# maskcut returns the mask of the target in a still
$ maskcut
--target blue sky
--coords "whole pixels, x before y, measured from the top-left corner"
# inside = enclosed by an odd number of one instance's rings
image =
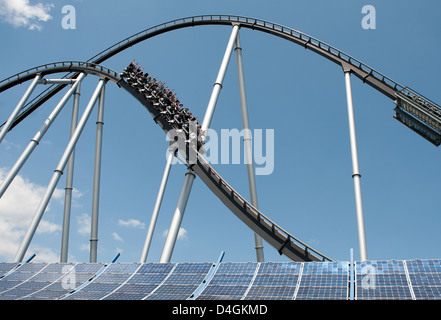
[[[441,75],[440,4],[437,0],[415,1],[392,0],[388,1],[175,1],[15,1],[23,5],[17,13],[5,12],[4,0],[0,7],[0,31],[3,45],[0,54],[0,79],[38,65],[63,60],[86,60],[102,50],[139,31],[173,19],[202,14],[229,14],[260,18],[296,29],[321,40],[349,54],[398,82],[415,90],[439,104],[441,100],[439,73]],[[262,212],[292,234],[335,260],[348,260],[351,247],[358,260],[358,244],[344,78],[340,67],[301,47],[275,37],[249,30],[240,30],[251,128],[273,129],[275,136],[274,171],[269,175],[257,175],[259,206]],[[441,238],[439,149],[393,119],[394,103],[353,76],[352,82],[368,254],[369,260],[439,258]],[[106,94],[98,261],[109,262],[117,253],[121,253],[120,261],[139,261],[165,162],[167,138],[139,103],[121,89],[109,83]],[[224,26],[206,26],[177,30],[148,40],[106,61],[103,65],[118,71],[134,59],[174,90],[185,106],[202,120],[231,30]],[[255,261],[253,232],[244,225],[196,178],[182,224],[185,231],[176,245],[172,261],[215,261],[223,250],[227,261]],[[0,261],[11,260],[44,191],[68,141],[70,121],[70,102],[21,171],[14,184],[0,201]],[[77,146],[69,257],[70,261],[88,261],[96,109]],[[36,261],[58,261],[61,242],[62,206],[65,180],[63,176],[27,254],[37,253]],[[0,147],[0,174],[4,175],[14,163],[60,98],[60,94],[51,103],[39,109],[10,133]],[[212,124],[214,130],[241,128],[240,105],[234,55],[228,70]],[[148,261],[158,261],[184,178],[185,166],[176,164],[172,169]],[[213,167],[240,193],[248,198],[248,185],[245,166],[241,164],[217,164]],[[25,90],[26,84],[0,94],[0,120],[5,121]],[[366,30],[361,27],[363,5],[373,5],[376,10],[376,30]],[[66,30],[61,26],[63,5],[73,5],[76,10],[76,30]],[[97,82],[91,75],[84,82],[81,99],[83,110]],[[264,242],[265,261],[287,261],[268,244]]]

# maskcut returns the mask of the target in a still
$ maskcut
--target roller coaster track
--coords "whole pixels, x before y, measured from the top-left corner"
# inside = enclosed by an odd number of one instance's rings
[[[182,28],[209,25],[228,25],[237,24],[241,27],[264,32],[290,41],[316,53],[339,65],[346,71],[350,72],[375,89],[394,101],[397,106],[395,118],[437,146],[441,143],[441,107],[432,101],[406,86],[400,84],[351,56],[322,41],[294,29],[264,20],[234,15],[200,15],[169,21],[139,32],[125,39],[102,51],[86,61],[95,64],[100,64],[117,54],[145,40],[164,33]],[[11,129],[64,87],[64,85],[57,85],[48,89],[29,103],[27,108],[20,114],[12,125]],[[72,78],[77,75],[66,75]]]
[[[149,38],[177,29],[206,25],[234,25],[267,33],[290,41],[314,52],[341,66],[345,72],[350,72],[369,85],[395,102],[396,106],[396,113],[395,118],[437,146],[441,143],[441,107],[413,90],[394,81],[372,68],[347,54],[323,42],[303,33],[281,25],[258,19],[228,15],[206,15],[179,19],[164,23],[140,32],[119,42],[96,55],[86,62],[61,62],[30,69],[0,82],[0,93],[18,84],[29,80],[38,73],[42,75],[59,72],[69,72],[64,78],[74,78],[81,72],[93,74],[111,81],[124,88],[146,107],[157,124],[167,133],[173,128],[147,98],[126,82],[115,72],[99,65],[109,58]],[[217,197],[237,216],[254,231],[279,251],[293,260],[302,261],[322,261],[331,259],[313,249],[287,232],[269,219],[235,191],[200,155],[196,163],[192,164],[192,168]],[[54,85],[42,93],[29,103],[24,110],[16,119],[11,129],[66,86],[67,85]],[[187,160],[188,153],[184,150],[183,154]],[[185,148],[194,148],[189,143]]]
[[[283,254],[295,261],[332,261],[331,259],[310,247],[300,240],[290,234],[263,214],[253,206],[227,183],[204,159],[198,152],[199,148],[188,142],[186,142],[186,146],[178,149],[188,162],[190,162],[188,148],[193,148],[193,151],[198,154],[197,162],[191,165],[193,170],[210,189],[237,217],[269,243],[281,254]],[[43,76],[55,73],[66,72],[74,72],[91,74],[110,81],[125,89],[140,102],[141,102],[150,113],[154,120],[163,130],[167,135],[174,128],[153,104],[151,100],[148,99],[135,88],[122,79],[118,73],[108,68],[93,63],[68,61],[66,62],[58,62],[40,66],[24,71],[7,79],[0,84],[0,93],[15,86],[32,79],[38,74]],[[187,141],[184,136],[179,141]]]

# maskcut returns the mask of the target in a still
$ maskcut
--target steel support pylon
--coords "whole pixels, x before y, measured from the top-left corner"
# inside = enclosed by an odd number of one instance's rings
[[[62,233],[62,240],[60,258],[60,262],[63,263],[67,262],[68,258],[68,247],[69,243],[70,223],[71,209],[73,186],[74,162],[75,154],[75,150],[73,150],[71,156],[69,157],[66,178],[65,194],[64,211]],[[78,115],[80,95],[80,83],[76,89],[74,94],[74,98],[72,111],[71,124],[71,128],[70,137],[72,137],[75,131],[76,126],[78,121]]]
[[[351,149],[353,173],[352,177],[354,182],[355,199],[358,233],[360,261],[366,261],[367,259],[366,238],[365,233],[364,218],[362,202],[361,189],[361,185],[360,181],[361,175],[359,170],[359,166],[357,146],[356,136],[354,115],[352,93],[350,77],[350,70],[344,70],[345,81],[347,102],[348,117]]]
[[[0,143],[2,142],[6,135],[9,131],[15,120],[19,114],[21,110],[29,98],[36,87],[38,83],[41,78],[41,74],[37,74],[20,101],[19,102],[13,111],[5,124],[0,132]]]
[[[235,47],[236,57],[238,78],[242,117],[244,137],[245,161],[246,161],[251,203],[257,210],[258,208],[257,188],[256,185],[255,172],[252,149],[252,137],[249,122],[247,102],[243,66],[242,51],[239,32],[236,38],[236,49]],[[264,256],[262,239],[258,234],[254,233],[256,256],[257,262],[264,262]]]
[[[102,152],[103,127],[104,125],[104,108],[105,90],[105,86],[103,86],[100,93],[96,127],[95,161],[94,166],[94,180],[93,184],[92,205],[91,231],[90,246],[90,262],[97,262],[97,253],[98,231],[99,203],[100,196],[101,174]]]
[[[174,155],[174,151],[170,145],[169,152],[167,158],[166,164],[158,193],[147,234],[140,260],[141,263],[145,263],[147,259],[153,236],[156,224],[163,198],[168,179],[172,164]]]
[[[169,263],[173,252],[180,229],[184,214],[191,190],[193,182],[196,176],[192,169],[189,167],[186,173],[184,182],[173,217],[166,239],[165,243],[160,259],[160,263]]]

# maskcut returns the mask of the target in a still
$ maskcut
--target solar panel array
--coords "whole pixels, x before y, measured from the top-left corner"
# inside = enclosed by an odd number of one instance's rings
[[[5,300],[35,299],[90,300],[183,300],[189,299],[204,300],[309,300],[315,299],[326,300],[330,299],[345,300],[352,298],[359,300],[379,300],[383,299],[402,300],[416,300],[441,299],[441,260],[381,260],[377,261],[354,262],[352,278],[350,262],[223,262],[216,264],[207,262],[203,263],[106,263],[0,263],[0,299]]]

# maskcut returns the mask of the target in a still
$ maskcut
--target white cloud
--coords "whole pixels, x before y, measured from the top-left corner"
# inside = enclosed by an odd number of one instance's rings
[[[48,4],[38,3],[31,5],[29,0],[0,0],[0,15],[4,21],[16,27],[24,27],[30,30],[41,30],[42,28],[40,22],[46,22],[53,18],[49,13],[52,7],[54,7],[53,3]]]
[[[183,240],[187,239],[187,230],[181,227],[179,230],[177,240]],[[165,230],[164,230],[162,235],[165,237],[166,237],[168,233],[168,229],[167,229]]]
[[[118,241],[123,241],[123,239],[115,232],[113,232],[112,235],[113,239],[117,240]]]
[[[0,256],[9,261],[13,258],[24,235],[46,190],[46,187],[33,183],[18,174],[0,200]],[[53,233],[61,230],[60,226],[44,219],[44,216],[37,230],[38,234],[47,233]],[[0,181],[3,181],[7,173],[6,168],[0,168]],[[58,189],[54,193],[54,199],[60,199],[63,194],[62,190]],[[41,252],[45,251],[45,256],[49,257],[50,249],[40,247],[39,249]]]
[[[135,219],[123,220],[119,219],[118,221],[118,225],[127,227],[140,228],[142,229],[145,228],[145,223],[144,223],[140,221]]]

